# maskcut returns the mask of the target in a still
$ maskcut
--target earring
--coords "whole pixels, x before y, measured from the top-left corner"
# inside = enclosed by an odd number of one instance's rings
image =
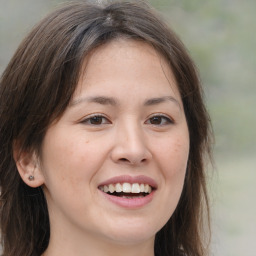
[[[35,180],[34,179],[34,176],[32,175],[31,175],[27,178],[31,181]]]

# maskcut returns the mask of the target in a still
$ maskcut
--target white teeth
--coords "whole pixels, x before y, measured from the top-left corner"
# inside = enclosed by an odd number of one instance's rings
[[[137,183],[133,184],[132,185],[132,191],[130,192],[135,193],[140,193],[141,192],[140,189],[140,185]]]
[[[121,184],[119,183],[118,182],[115,186],[116,193],[117,192],[122,192],[123,188]]]
[[[150,185],[146,184],[133,183],[133,184],[128,183],[124,183],[122,184],[118,183],[116,184],[112,184],[101,186],[98,188],[102,191],[106,193],[112,193],[116,192],[118,193],[122,192],[127,193],[133,193],[137,194],[142,193],[150,193],[152,192],[152,188]]]
[[[108,191],[108,186],[106,185],[104,185],[104,191],[106,194],[109,190]]]
[[[132,187],[130,183],[124,183],[123,186],[123,192],[126,193],[130,193],[132,191]]]
[[[151,185],[150,187],[147,183],[144,188],[144,192],[147,193],[151,193],[152,191]]]
[[[114,185],[110,184],[109,187],[109,192],[112,193],[116,190],[115,189]]]

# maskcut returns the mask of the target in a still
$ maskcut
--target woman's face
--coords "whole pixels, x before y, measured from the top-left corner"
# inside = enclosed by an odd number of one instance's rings
[[[145,43],[129,40],[120,39],[99,47],[91,56],[86,59],[86,68],[80,80],[71,102],[61,118],[49,128],[43,141],[40,168],[44,181],[44,190],[48,204],[51,224],[51,237],[61,237],[68,232],[70,239],[93,238],[94,241],[101,240],[122,244],[132,244],[154,240],[155,233],[160,230],[172,215],[178,203],[183,186],[189,150],[189,134],[182,103],[174,76],[164,59],[151,47]]]

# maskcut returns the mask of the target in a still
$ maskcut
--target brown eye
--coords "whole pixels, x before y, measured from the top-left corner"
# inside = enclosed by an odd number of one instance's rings
[[[158,116],[157,116],[150,118],[150,123],[156,125],[160,125],[162,121],[162,117]]]
[[[95,126],[104,124],[108,124],[111,122],[108,119],[103,116],[99,115],[94,115],[96,116],[92,116],[85,119],[80,123],[90,125],[95,125]]]
[[[171,119],[167,117],[162,115],[157,115],[159,116],[154,116],[150,118],[149,119],[146,123],[154,125],[160,125],[158,126],[171,124],[173,123],[173,119],[172,121]]]
[[[98,125],[102,124],[102,119],[104,119],[100,116],[95,116],[90,118],[90,123],[94,125]]]

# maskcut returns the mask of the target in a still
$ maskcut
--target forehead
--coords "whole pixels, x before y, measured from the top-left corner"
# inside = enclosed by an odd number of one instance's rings
[[[179,97],[179,92],[176,80],[171,68],[166,59],[162,54],[153,47],[147,43],[142,41],[121,38],[109,42],[95,49],[86,57],[84,61],[80,78],[74,97],[81,92],[82,89],[86,86],[87,88],[104,83],[107,84],[115,82],[122,86],[129,86],[129,83],[134,83],[135,81],[137,85],[141,85],[147,84],[145,92],[150,91],[152,85],[156,84],[160,84],[161,81],[169,85],[165,88],[171,89],[175,95]],[[133,87],[133,89],[140,88],[140,86]],[[99,86],[97,87],[103,89]],[[159,85],[159,90],[161,89]]]

